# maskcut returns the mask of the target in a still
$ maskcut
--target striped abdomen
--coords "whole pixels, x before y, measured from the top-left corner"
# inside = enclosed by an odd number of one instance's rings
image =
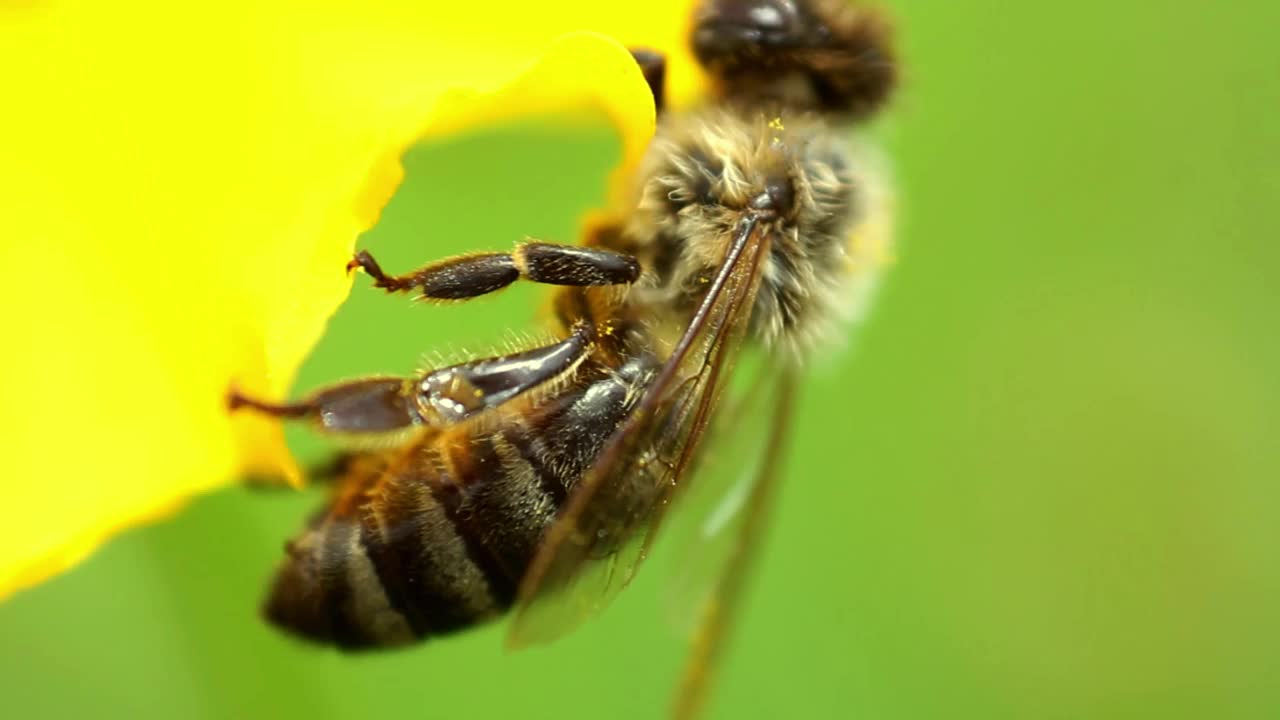
[[[527,412],[502,414],[481,432],[466,426],[433,434],[391,460],[366,460],[351,467],[334,501],[289,548],[265,607],[266,616],[273,622],[297,634],[350,649],[397,645],[464,628],[497,616],[509,608],[541,538],[579,478],[590,468],[610,434],[626,417],[651,374],[652,363],[634,359],[615,372],[588,361],[571,384]]]

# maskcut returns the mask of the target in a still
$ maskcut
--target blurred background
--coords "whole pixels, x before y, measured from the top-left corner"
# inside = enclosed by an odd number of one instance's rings
[[[906,84],[892,113],[874,129],[894,158],[902,200],[899,260],[851,351],[823,363],[806,383],[778,515],[712,709],[719,718],[1266,718],[1280,717],[1280,339],[1277,329],[1280,222],[1280,5],[1242,0],[1229,4],[936,2],[892,0],[903,43]],[[321,495],[234,489],[204,497],[170,521],[121,536],[78,569],[0,605],[0,701],[7,717],[390,717],[661,718],[684,648],[662,619],[664,552],[605,615],[551,648],[504,654],[499,626],[390,655],[349,658],[296,645],[258,622],[254,610],[282,547]],[[489,131],[412,152],[408,178],[378,227],[361,240],[388,268],[403,269],[458,251],[505,248],[525,235],[572,241],[581,212],[599,201],[618,147],[610,132],[523,127]],[[372,291],[363,277],[299,380],[299,390],[362,372],[409,372],[433,348],[480,349],[530,324],[542,291],[527,286],[466,307],[425,307]],[[305,458],[321,458],[323,445],[299,433],[294,444]]]

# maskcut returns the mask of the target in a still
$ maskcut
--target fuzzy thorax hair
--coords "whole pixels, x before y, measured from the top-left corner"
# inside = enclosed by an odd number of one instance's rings
[[[867,242],[858,232],[877,205],[878,184],[839,135],[820,117],[806,113],[741,113],[726,108],[664,119],[638,174],[637,207],[626,230],[651,273],[642,290],[677,314],[690,312],[705,291],[704,279],[721,263],[734,230],[754,199],[766,192],[773,200],[779,216],[765,225],[772,245],[753,312],[750,331],[753,340],[799,360],[841,335],[834,326],[855,309],[855,295],[870,282],[879,264],[865,257]]]

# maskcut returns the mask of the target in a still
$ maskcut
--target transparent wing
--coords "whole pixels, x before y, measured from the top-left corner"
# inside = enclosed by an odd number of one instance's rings
[[[508,646],[518,647],[558,637],[604,606],[630,580],[646,553],[676,490],[685,480],[714,411],[715,402],[746,328],[768,246],[753,218],[748,218],[737,227],[723,262],[694,317],[630,418],[614,433],[594,467],[581,480],[559,518],[548,531],[523,581],[517,600],[517,610],[508,637]]]
[[[693,521],[686,534],[675,537],[688,549],[671,589],[677,621],[693,627],[690,652],[674,700],[672,718],[685,720],[697,717],[705,702],[717,658],[722,653],[763,540],[781,472],[792,415],[795,386],[794,374],[783,370],[776,383],[763,383],[751,397],[762,401],[749,404],[770,420],[762,426],[768,431],[747,438],[757,442],[754,463],[725,494],[704,493],[707,511],[685,516]]]
[[[697,470],[697,481],[681,491],[679,513],[671,516],[663,533],[663,543],[671,554],[670,572],[665,589],[665,610],[671,624],[684,636],[692,636],[702,618],[703,605],[713,595],[734,550],[754,488],[765,477],[766,451],[785,419],[776,415],[782,373],[776,365],[750,363],[752,367],[739,369],[715,425],[711,428],[706,451]]]

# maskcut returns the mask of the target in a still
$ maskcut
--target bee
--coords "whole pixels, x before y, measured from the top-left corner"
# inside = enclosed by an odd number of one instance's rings
[[[877,12],[839,0],[705,0],[696,9],[689,42],[712,88],[704,105],[680,113],[664,107],[665,60],[652,50],[632,51],[654,95],[660,121],[621,210],[592,228],[581,246],[529,240],[508,251],[450,257],[403,275],[387,274],[367,251],[358,251],[347,270],[363,269],[382,290],[446,302],[485,296],[521,280],[558,286],[551,300],[557,335],[549,344],[422,371],[411,377],[372,377],[326,387],[293,404],[275,404],[233,393],[231,406],[309,422],[325,433],[396,441],[343,455],[332,497],[288,548],[264,607],[269,621],[301,637],[351,650],[400,646],[493,620],[515,608],[509,639],[516,646],[553,639],[599,608],[629,581],[649,550],[668,508],[685,504],[690,487],[709,498],[721,494],[719,487],[697,488],[699,458],[714,422],[762,421],[767,432],[743,452],[755,454],[754,474],[737,490],[740,501],[715,534],[683,549],[701,570],[690,579],[691,609],[701,621],[674,714],[686,718],[697,711],[763,527],[778,474],[797,376],[874,281],[884,230],[884,191],[873,159],[850,141],[848,129],[882,108],[896,84],[890,24]],[[732,367],[744,346],[757,348],[764,366],[731,418],[717,412]]]

